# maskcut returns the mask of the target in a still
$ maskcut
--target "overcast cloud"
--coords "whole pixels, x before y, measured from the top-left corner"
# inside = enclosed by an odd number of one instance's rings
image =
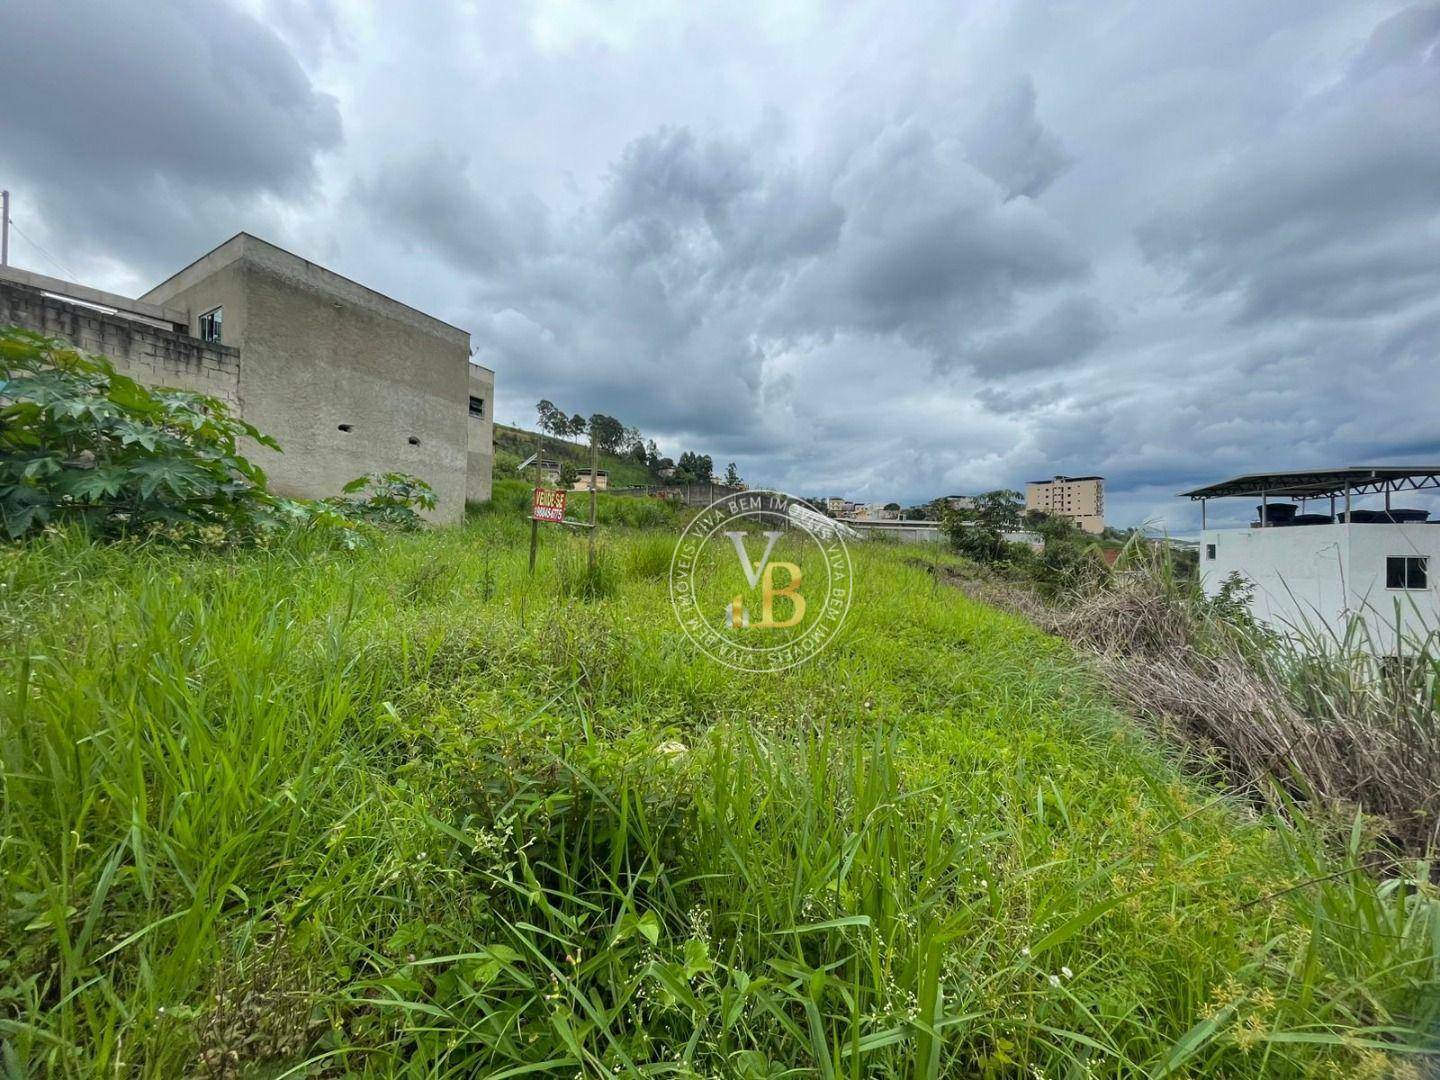
[[[613,413],[657,438],[668,452],[700,448],[757,483],[804,493],[907,501],[1069,472],[1106,475],[1111,523],[1159,522],[1186,533],[1196,518],[1172,493],[1191,484],[1266,467],[1440,459],[1440,4],[1225,0],[1199,5],[1114,2],[635,5],[527,4],[381,5],[273,0],[76,4],[14,0],[0,8],[0,181],[15,193],[13,261],[134,294],[244,228],[468,329],[480,360],[497,370],[498,419],[530,422],[540,396],[573,411]]]

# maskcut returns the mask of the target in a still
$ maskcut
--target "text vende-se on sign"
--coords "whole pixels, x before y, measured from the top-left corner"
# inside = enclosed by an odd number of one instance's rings
[[[538,521],[555,522],[563,522],[566,503],[566,491],[559,489],[535,488],[532,505],[532,518]]]

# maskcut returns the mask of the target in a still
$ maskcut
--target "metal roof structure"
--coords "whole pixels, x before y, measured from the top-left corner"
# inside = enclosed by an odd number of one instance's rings
[[[1198,500],[1228,497],[1285,496],[1309,499],[1418,490],[1440,488],[1440,465],[1408,466],[1351,466],[1306,470],[1248,474],[1181,493],[1178,496]]]

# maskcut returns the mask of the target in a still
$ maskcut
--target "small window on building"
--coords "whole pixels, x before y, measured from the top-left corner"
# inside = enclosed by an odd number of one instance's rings
[[[1206,560],[1214,560],[1216,557],[1216,544],[1212,543],[1208,543],[1206,546]]]
[[[469,396],[469,415],[476,418],[484,418],[484,399],[480,397]]]
[[[198,321],[198,335],[203,342],[222,343],[222,319],[223,309],[218,307],[201,315]]]
[[[1418,590],[1427,589],[1428,569],[1428,558],[1412,556],[1391,556],[1386,558],[1386,588],[1391,589]]]

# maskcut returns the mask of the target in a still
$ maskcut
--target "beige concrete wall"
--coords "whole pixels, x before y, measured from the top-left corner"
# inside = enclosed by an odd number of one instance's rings
[[[286,452],[265,462],[277,489],[311,497],[335,494],[350,480],[367,472],[400,471],[418,476],[436,489],[438,520],[455,521],[462,515],[466,489],[468,443],[467,394],[468,345],[447,341],[367,305],[339,301],[246,260],[246,326],[242,342],[241,394],[248,420],[277,439]]]
[[[39,290],[7,281],[0,281],[0,325],[14,325],[67,341],[81,349],[108,357],[119,371],[147,385],[172,387],[213,396],[240,410],[240,356],[235,348],[207,344],[185,335],[48,296]]]
[[[223,307],[223,342],[240,347],[242,360],[239,389],[244,418],[280,442],[283,453],[250,448],[278,492],[307,497],[337,495],[346,482],[365,473],[396,471],[415,475],[431,484],[437,495],[436,521],[459,521],[466,496],[471,442],[467,405],[470,374],[468,334],[258,239],[241,234],[147,293],[142,299],[188,310],[192,329],[201,314],[217,306]]]
[[[466,500],[470,502],[485,502],[491,499],[494,457],[494,371],[471,362],[468,375],[467,414],[469,396],[483,400],[483,416],[468,416],[468,443]]]

